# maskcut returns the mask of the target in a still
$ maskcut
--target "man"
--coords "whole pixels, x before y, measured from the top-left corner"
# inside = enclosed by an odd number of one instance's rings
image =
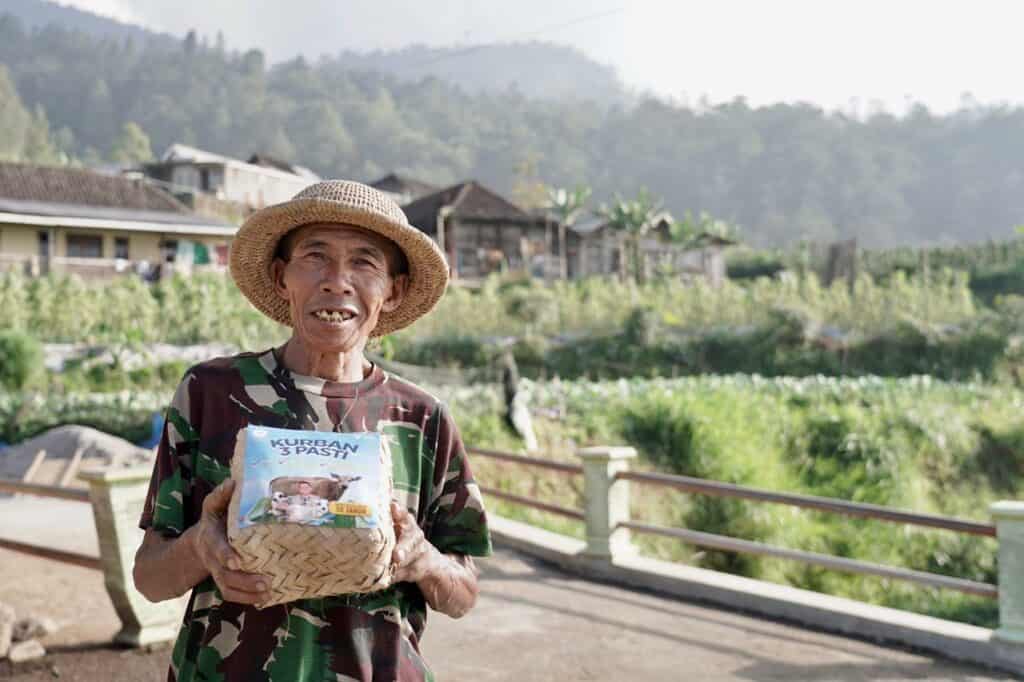
[[[292,503],[307,506],[314,504],[321,499],[318,495],[315,500],[311,499],[313,487],[308,481],[300,481],[297,485],[297,489],[298,495],[293,497]]]
[[[177,681],[433,680],[433,674],[418,652],[428,606],[456,618],[474,606],[478,587],[472,557],[491,552],[485,514],[458,432],[444,405],[414,385],[382,371],[363,356],[368,339],[408,326],[434,306],[447,286],[448,269],[435,243],[410,225],[396,204],[379,192],[356,182],[328,181],[311,186],[290,201],[255,212],[240,229],[231,248],[231,273],[240,289],[259,310],[293,330],[283,347],[200,363],[186,374],[170,406],[140,527],[147,531],[133,570],[137,588],[154,602],[193,591],[172,656],[168,680]],[[267,600],[267,578],[239,571],[239,559],[226,540],[225,518],[234,483],[227,478],[237,431],[248,424],[321,431],[379,431],[387,436],[394,464],[395,582],[389,589],[365,595],[340,595],[259,609],[254,606]]]

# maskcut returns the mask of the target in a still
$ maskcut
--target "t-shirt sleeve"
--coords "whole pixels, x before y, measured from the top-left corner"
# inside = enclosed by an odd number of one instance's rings
[[[435,461],[432,502],[428,511],[428,520],[425,534],[428,540],[443,552],[480,556],[488,556],[491,552],[491,542],[481,493],[473,477],[463,443],[456,426],[447,409],[439,404],[431,421],[431,433],[427,433],[434,447]]]
[[[166,536],[177,536],[183,533],[187,526],[185,510],[189,493],[192,463],[198,443],[198,425],[194,425],[192,405],[197,388],[195,375],[190,371],[185,375],[166,410],[163,429],[143,510],[139,523],[140,528],[155,530]]]

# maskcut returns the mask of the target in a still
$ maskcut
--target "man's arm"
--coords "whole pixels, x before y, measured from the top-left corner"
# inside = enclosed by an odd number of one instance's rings
[[[396,532],[397,540],[392,559],[396,567],[394,582],[416,582],[430,607],[453,618],[458,618],[466,614],[475,605],[479,590],[477,579],[478,572],[471,557],[466,555],[443,553],[427,540],[415,519],[404,507],[392,501],[391,510]]]
[[[194,526],[186,530],[184,534],[175,538],[166,538],[153,529],[147,529],[143,541],[136,554],[133,570],[133,577],[136,589],[151,602],[159,602],[180,596],[207,577],[209,573],[198,559],[194,547],[194,538],[199,526]]]
[[[269,582],[262,576],[238,570],[241,561],[227,541],[225,515],[234,485],[230,478],[215,488],[204,500],[200,522],[175,538],[166,538],[150,528],[146,531],[143,542],[136,554],[133,575],[136,588],[150,601],[157,602],[180,596],[203,580],[212,575],[225,600],[244,604],[258,604],[269,600]]]

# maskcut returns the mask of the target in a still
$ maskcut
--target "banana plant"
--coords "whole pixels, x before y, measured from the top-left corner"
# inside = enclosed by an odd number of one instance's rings
[[[703,235],[710,235],[733,241],[739,241],[739,227],[722,220],[718,219],[703,211],[696,215],[686,210],[682,219],[669,221],[669,235],[672,241],[685,245]]]
[[[562,279],[567,279],[567,258],[566,249],[567,245],[566,232],[582,214],[586,203],[592,193],[592,189],[584,185],[579,185],[572,189],[549,187],[547,193],[546,208],[558,219],[558,232],[560,263],[560,275]]]
[[[630,253],[634,280],[638,283],[643,283],[644,276],[640,244],[643,239],[664,215],[662,203],[656,200],[645,190],[641,190],[635,199],[626,200],[617,195],[614,203],[610,205],[602,205],[597,214],[605,218],[610,229],[619,232]],[[624,253],[620,259],[621,274],[625,280],[627,276],[626,259]]]

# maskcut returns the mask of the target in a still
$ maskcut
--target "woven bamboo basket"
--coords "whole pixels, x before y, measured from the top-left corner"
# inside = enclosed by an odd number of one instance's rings
[[[260,608],[301,599],[343,594],[372,592],[386,588],[392,583],[393,571],[391,559],[396,540],[390,510],[392,496],[391,455],[383,438],[381,452],[383,475],[378,492],[377,528],[341,528],[290,523],[262,524],[240,527],[239,516],[241,493],[244,487],[245,429],[241,429],[237,440],[231,468],[231,476],[236,482],[229,508],[227,526],[229,542],[241,558],[241,570],[264,575],[269,579],[272,596]]]

